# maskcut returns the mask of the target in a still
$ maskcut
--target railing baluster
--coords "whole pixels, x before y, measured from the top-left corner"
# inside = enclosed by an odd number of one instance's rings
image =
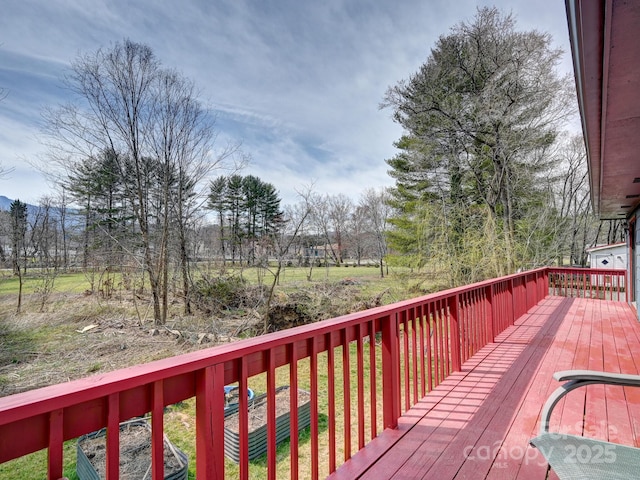
[[[242,356],[239,360],[239,384],[238,393],[239,397],[238,404],[238,423],[239,445],[239,460],[240,476],[241,480],[249,480],[249,457],[248,453],[249,449],[248,438],[248,414],[249,410],[248,399],[248,381],[247,362],[246,357]]]
[[[329,468],[331,474],[336,470],[336,418],[335,395],[335,362],[333,340],[332,342],[333,337],[331,333],[327,333],[327,340],[328,344],[327,353],[327,366],[328,388],[328,413],[329,417],[328,421],[329,425]]]
[[[407,411],[410,407],[410,370],[409,366],[410,364],[409,343],[408,320],[408,309],[404,309],[400,312],[402,327],[403,351],[404,375],[404,410]]]
[[[313,336],[310,340],[311,345],[310,352],[311,386],[311,442],[312,480],[318,480],[319,476],[319,466],[318,411],[318,378],[317,337]]]
[[[114,393],[108,396],[108,411],[106,441],[106,478],[110,480],[116,480],[120,478],[119,469],[119,459],[120,431],[119,427],[120,417],[119,393]]]
[[[477,351],[478,345],[478,339],[479,333],[478,326],[478,322],[476,322],[476,308],[478,301],[478,290],[474,290],[469,293],[469,301],[467,311],[463,313],[467,327],[466,327],[470,332],[470,346],[469,350],[465,352],[465,356],[461,360],[465,361],[473,355]]]
[[[344,387],[343,391],[344,413],[344,460],[346,461],[351,455],[351,400],[350,365],[350,352],[346,329],[341,330],[342,357],[343,365],[343,383]]]
[[[49,413],[49,428],[48,451],[48,476],[49,480],[56,480],[62,477],[63,467],[63,409],[57,409]]]
[[[196,375],[196,477],[208,479],[224,479],[224,422],[221,421],[224,409],[224,364],[218,364],[198,371]]]
[[[494,311],[494,306],[493,287],[494,286],[490,285],[485,288],[485,307],[484,312],[486,320],[486,331],[487,333],[486,342],[494,342],[494,318],[495,320]]]
[[[356,341],[357,359],[357,380],[358,424],[358,450],[364,448],[365,442],[365,424],[364,385],[364,365],[362,333],[362,324],[360,323],[356,327],[357,335]]]
[[[375,320],[371,320],[369,323],[369,359],[370,381],[370,399],[371,421],[370,430],[371,428],[371,437],[372,439],[376,437],[378,432],[377,427],[377,380],[376,382],[377,373],[376,362],[377,364],[376,353],[376,343]]]
[[[151,415],[152,431],[151,447],[152,455],[152,478],[164,479],[164,431],[163,427],[164,407],[164,403],[163,380],[158,380],[152,384],[152,417]]]
[[[290,479],[295,480],[298,478],[298,447],[299,445],[298,438],[298,370],[297,365],[298,361],[297,354],[298,356],[297,344],[293,341],[289,346],[289,353],[290,367],[289,371],[290,383]]]
[[[388,316],[382,319],[382,345],[383,343],[382,360],[383,392],[383,416],[384,428],[396,428],[400,410],[399,399],[399,379],[397,373],[397,366],[399,365],[398,342],[398,325],[397,312],[392,316]]]
[[[425,332],[427,348],[425,352],[427,363],[427,388],[429,392],[433,390],[434,383],[433,378],[434,374],[433,369],[433,361],[434,347],[435,343],[432,338],[435,328],[432,329],[433,303],[426,304],[425,319],[426,328]]]
[[[465,332],[460,332],[460,307],[459,296],[456,294],[449,298],[449,335],[450,355],[451,361],[450,366],[447,370],[448,374],[454,371],[461,371],[461,354],[460,352],[461,344],[460,340],[461,336]]]
[[[419,334],[419,349],[420,372],[421,388],[420,393],[423,398],[427,392],[426,384],[427,380],[426,371],[426,360],[427,354],[425,340],[425,304],[421,304],[416,307],[416,314],[418,318]]]
[[[445,336],[444,329],[445,317],[443,313],[442,300],[438,300],[436,303],[437,307],[436,311],[437,315],[436,327],[437,329],[437,338],[438,346],[436,354],[437,366],[437,381],[436,386],[442,382],[445,374],[445,361],[446,353],[444,349],[444,342]]]
[[[276,367],[275,352],[271,347],[267,352],[267,442],[267,475],[270,480],[276,480],[276,428],[276,376],[275,371]],[[289,395],[293,394],[290,390]]]
[[[451,331],[453,332],[453,327],[455,322],[457,335],[452,333],[452,340],[455,339],[456,341],[451,343],[453,347],[454,343],[457,347],[460,359],[464,359],[465,352],[469,347],[469,332],[465,323],[465,311],[468,291],[454,297],[455,299],[457,296],[457,304],[454,308],[450,308],[450,312],[451,316],[450,321]],[[452,307],[453,301],[451,297],[449,302]],[[452,353],[452,366],[455,362],[453,360],[453,350]]]
[[[413,384],[413,404],[416,404],[418,401],[418,384],[419,380],[418,371],[418,362],[417,341],[416,308],[410,308],[411,320],[411,324],[412,346],[412,362]]]

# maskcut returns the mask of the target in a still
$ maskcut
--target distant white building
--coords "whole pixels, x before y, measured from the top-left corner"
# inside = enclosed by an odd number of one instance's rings
[[[626,243],[616,243],[618,244],[603,245],[585,249],[589,256],[589,260],[590,268],[595,269],[627,269],[628,261],[628,247]],[[596,284],[602,286],[608,286],[611,281],[611,277],[606,275],[592,275],[592,284]]]
[[[588,248],[586,250],[589,256],[590,262],[590,268],[609,269],[626,269],[627,267],[628,247],[626,243],[616,243],[618,244],[605,245]]]

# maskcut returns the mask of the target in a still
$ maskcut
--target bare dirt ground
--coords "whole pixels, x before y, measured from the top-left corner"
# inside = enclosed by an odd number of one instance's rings
[[[238,340],[239,335],[252,335],[264,328],[264,324],[256,310],[246,308],[241,312],[201,313],[186,317],[182,312],[182,305],[178,302],[172,303],[167,325],[155,326],[152,320],[148,300],[103,300],[96,295],[70,294],[52,294],[42,313],[36,296],[25,296],[22,313],[15,313],[15,295],[0,295],[0,397],[45,386],[152,361]],[[339,283],[299,291],[282,297],[272,307],[269,317],[269,331],[279,330],[379,305],[382,293],[370,299],[361,299],[357,285]]]
[[[93,297],[66,294],[56,297],[46,313],[30,311],[28,301],[26,311],[20,314],[15,313],[14,299],[0,298],[0,397],[20,392],[126,367],[213,346],[217,344],[237,340],[232,337],[210,333],[215,330],[203,319],[174,317],[164,326],[155,327],[151,321],[141,322],[130,305],[120,302],[98,304]]]
[[[151,479],[151,431],[147,424],[135,423],[120,425],[120,449],[121,453],[119,478],[123,480],[130,479]],[[106,462],[106,437],[102,434],[81,437],[79,444],[89,463],[94,470],[101,478],[105,478]],[[186,464],[180,456],[174,446],[165,439],[164,448],[164,470],[165,476],[170,476],[182,471],[186,468]]]

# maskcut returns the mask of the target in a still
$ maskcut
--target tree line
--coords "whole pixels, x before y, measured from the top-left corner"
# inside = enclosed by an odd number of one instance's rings
[[[307,268],[309,281],[315,267],[344,264],[348,259],[353,265],[376,264],[385,276],[387,218],[390,212],[385,191],[370,189],[363,193],[357,203],[342,195],[322,195],[311,192],[301,196],[298,203],[282,207],[276,187],[253,176],[234,175],[216,177],[208,183],[208,189],[185,231],[185,242],[181,243],[178,220],[172,217],[167,235],[169,243],[166,248],[166,294],[183,299],[185,313],[191,313],[193,295],[199,280],[213,264],[223,272],[225,265],[258,267],[276,272],[275,283],[282,268],[292,266]],[[58,273],[69,271],[85,272],[92,293],[110,295],[115,288],[112,283],[117,275],[125,283],[124,288],[140,295],[150,286],[144,264],[144,245],[131,203],[114,181],[108,189],[100,179],[112,176],[96,167],[92,176],[80,168],[67,187],[76,181],[82,188],[64,189],[56,196],[43,198],[37,206],[28,206],[19,200],[13,201],[9,211],[0,211],[0,261],[22,280],[29,269],[53,283]],[[156,212],[151,218],[149,234],[155,254],[156,243],[163,234],[162,217]],[[86,160],[83,165],[109,164],[108,155],[97,159]],[[186,285],[183,265],[187,265]],[[149,198],[150,205],[159,198]]]

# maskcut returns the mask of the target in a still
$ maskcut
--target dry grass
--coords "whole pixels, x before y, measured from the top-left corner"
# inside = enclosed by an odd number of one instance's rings
[[[190,328],[203,327],[200,321],[191,323],[186,319],[177,319],[168,324],[166,328],[158,328],[154,335],[149,333],[153,326],[150,322],[141,323],[136,315],[134,307],[126,302],[105,303],[96,301],[94,297],[80,294],[56,294],[48,312],[41,313],[30,310],[28,296],[26,312],[15,314],[13,306],[14,298],[0,295],[0,396],[6,395],[109,371],[176,355],[208,346],[213,343],[197,343],[198,334]],[[170,333],[178,328],[181,335]]]

